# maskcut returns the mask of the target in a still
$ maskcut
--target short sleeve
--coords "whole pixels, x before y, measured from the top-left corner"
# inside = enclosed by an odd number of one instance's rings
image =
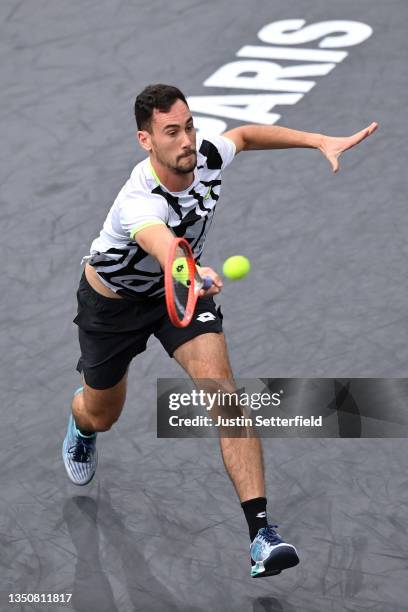
[[[134,191],[127,194],[119,203],[119,213],[121,226],[126,234],[133,240],[138,231],[150,226],[160,224],[167,224],[168,218],[168,206],[165,200],[160,195]]]
[[[223,136],[218,136],[217,139],[219,143],[219,148],[220,152],[223,162],[222,169],[226,168],[233,160],[236,154],[236,146],[234,142],[230,138]]]
[[[220,135],[216,136],[204,137],[198,148],[201,154],[207,158],[207,166],[209,170],[218,169],[223,170],[231,163],[235,156],[236,152],[236,147],[234,142],[227,137]]]

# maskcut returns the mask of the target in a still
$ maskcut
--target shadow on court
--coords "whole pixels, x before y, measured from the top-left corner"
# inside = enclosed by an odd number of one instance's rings
[[[110,547],[115,550],[120,561],[124,579],[126,592],[129,598],[132,611],[150,610],[154,612],[162,610],[200,612],[200,609],[193,606],[183,607],[162,584],[155,579],[144,559],[142,549],[138,547],[133,533],[126,528],[121,514],[112,507],[107,492],[98,487],[98,495],[97,500],[85,495],[76,495],[66,500],[63,507],[63,517],[76,551],[75,576],[72,588],[72,607],[79,612],[88,612],[93,609],[102,612],[118,612],[109,577],[101,561],[101,540],[105,540],[105,547]]]

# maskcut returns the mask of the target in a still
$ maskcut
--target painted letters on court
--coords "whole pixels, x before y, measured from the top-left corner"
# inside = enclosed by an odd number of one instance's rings
[[[197,129],[218,134],[228,129],[228,123],[216,116],[248,123],[275,124],[282,115],[271,111],[277,106],[294,105],[317,84],[313,77],[326,76],[341,62],[347,57],[348,51],[332,50],[361,44],[372,35],[372,28],[363,22],[339,20],[325,21],[307,25],[303,18],[277,21],[266,25],[258,33],[258,39],[270,46],[260,45],[245,45],[236,54],[239,60],[225,64],[218,69],[202,83],[206,87],[219,87],[263,92],[226,95],[189,96],[188,101],[192,113],[204,113],[206,117],[194,116],[194,122]],[[320,39],[318,49],[289,46],[309,43]],[[284,66],[272,60],[281,60],[299,63]],[[286,93],[264,93],[268,91]]]

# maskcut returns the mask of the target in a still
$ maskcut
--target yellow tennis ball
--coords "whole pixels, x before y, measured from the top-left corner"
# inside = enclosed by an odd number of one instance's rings
[[[189,278],[189,270],[187,261],[185,257],[179,257],[174,260],[172,268],[172,274],[173,278],[182,284],[187,286]]]
[[[251,266],[249,259],[244,256],[239,255],[235,255],[230,257],[226,259],[223,265],[223,274],[228,278],[232,280],[238,280],[244,277],[249,273]]]

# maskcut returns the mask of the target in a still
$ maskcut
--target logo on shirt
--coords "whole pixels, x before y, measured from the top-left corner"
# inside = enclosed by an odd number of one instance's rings
[[[197,316],[196,319],[197,320],[204,323],[210,321],[212,321],[216,319],[216,317],[213,313],[209,312],[204,312]]]

